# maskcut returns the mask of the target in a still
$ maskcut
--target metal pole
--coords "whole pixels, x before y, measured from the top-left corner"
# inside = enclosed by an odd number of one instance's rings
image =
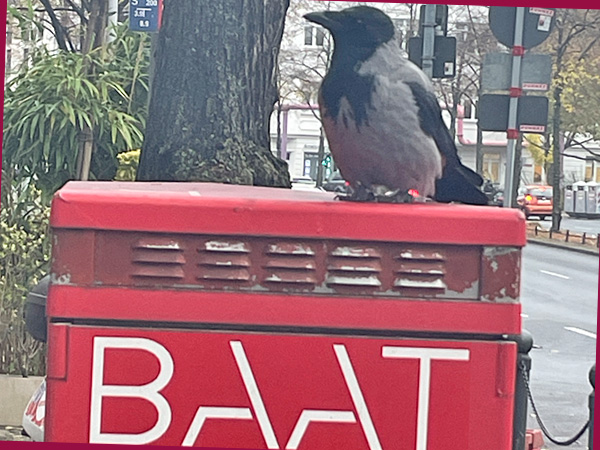
[[[515,165],[516,161],[515,154],[517,140],[519,136],[517,121],[518,103],[518,99],[521,95],[521,63],[524,52],[523,43],[523,36],[525,7],[516,7],[515,31],[513,47],[512,73],[511,80],[509,112],[508,118],[507,143],[507,159],[505,179],[504,200],[504,206],[509,208],[513,206],[514,197],[515,171]]]
[[[593,449],[593,440],[594,418],[594,413],[595,391],[595,363],[591,369],[589,373],[589,381],[593,388],[593,390],[589,397],[589,426],[588,449],[591,450]]]
[[[528,378],[531,367],[531,360],[529,353],[533,346],[533,339],[531,334],[524,329],[522,334],[518,336],[513,336],[510,338],[517,343],[518,350],[516,379],[515,386],[515,403],[513,421],[513,450],[522,450],[525,448],[527,427],[527,413],[528,399],[527,388],[523,371]]]
[[[423,19],[423,36],[422,59],[422,70],[430,79],[433,78],[433,65],[434,55],[435,33],[435,25],[436,5],[429,4],[425,6],[425,16]]]

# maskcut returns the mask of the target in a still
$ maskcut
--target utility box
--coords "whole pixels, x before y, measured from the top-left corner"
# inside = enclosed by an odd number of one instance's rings
[[[587,209],[587,197],[588,187],[586,182],[581,181],[579,182],[573,183],[574,197],[574,217],[581,217],[585,216]]]
[[[600,184],[596,182],[587,182],[587,193],[586,216],[589,218],[596,218],[600,216]]]
[[[575,210],[575,200],[574,185],[566,185],[564,193],[564,210],[566,214],[570,216],[574,216]]]
[[[165,445],[261,449],[408,449],[448,450],[511,449],[517,348],[507,336],[521,334],[520,297],[521,248],[525,245],[525,218],[519,210],[461,205],[360,203],[341,201],[328,193],[202,183],[132,183],[70,182],[54,196],[51,218],[53,237],[52,279],[48,299],[49,330],[46,441]]]

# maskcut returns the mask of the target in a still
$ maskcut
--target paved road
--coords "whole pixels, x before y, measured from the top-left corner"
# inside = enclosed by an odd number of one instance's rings
[[[591,388],[588,381],[588,371],[595,362],[596,346],[598,291],[598,257],[529,243],[524,252],[522,294],[524,326],[533,335],[535,348],[531,352],[533,366],[531,375],[532,389],[540,416],[555,437],[564,440],[574,435],[587,419],[587,401]],[[570,448],[580,450],[587,449],[587,432],[578,442],[568,447],[557,446],[545,439],[548,449]],[[539,428],[534,418],[530,416],[529,427]]]

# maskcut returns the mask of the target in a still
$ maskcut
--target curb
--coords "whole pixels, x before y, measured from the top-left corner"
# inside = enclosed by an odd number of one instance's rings
[[[0,441],[32,441],[28,436],[22,434],[24,430],[19,426],[17,427],[4,425],[0,425]]]
[[[572,244],[536,237],[527,237],[527,242],[530,243],[542,245],[550,247],[558,248],[595,256],[599,255],[598,249],[591,248],[582,246],[583,245]]]

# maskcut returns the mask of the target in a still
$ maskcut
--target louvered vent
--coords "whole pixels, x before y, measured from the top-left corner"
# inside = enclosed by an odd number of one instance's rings
[[[271,288],[277,288],[289,290],[313,290],[317,284],[315,253],[314,249],[310,245],[302,243],[294,243],[280,242],[278,243],[267,244],[265,251],[265,261],[263,265],[263,284]]]
[[[357,290],[375,290],[380,288],[382,284],[380,277],[382,269],[381,259],[382,255],[380,250],[371,247],[349,246],[334,246],[328,254],[326,283],[329,287],[348,290],[356,289]]]
[[[250,249],[247,243],[240,241],[218,240],[209,240],[204,243],[203,247],[199,250],[200,256],[199,268],[200,268],[199,280],[212,281],[223,283],[233,283],[234,286],[249,282],[251,278],[250,271],[251,264],[250,253]]]
[[[184,269],[185,263],[184,250],[178,241],[168,238],[164,238],[156,237],[140,239],[134,243],[132,250],[132,276],[136,278],[147,279],[166,279],[175,280],[184,278]]]
[[[398,264],[395,272],[394,287],[401,290],[403,294],[419,296],[433,296],[445,292],[447,287],[444,279],[446,274],[445,258],[443,254],[435,250],[417,249],[405,249],[398,256],[393,257]]]

